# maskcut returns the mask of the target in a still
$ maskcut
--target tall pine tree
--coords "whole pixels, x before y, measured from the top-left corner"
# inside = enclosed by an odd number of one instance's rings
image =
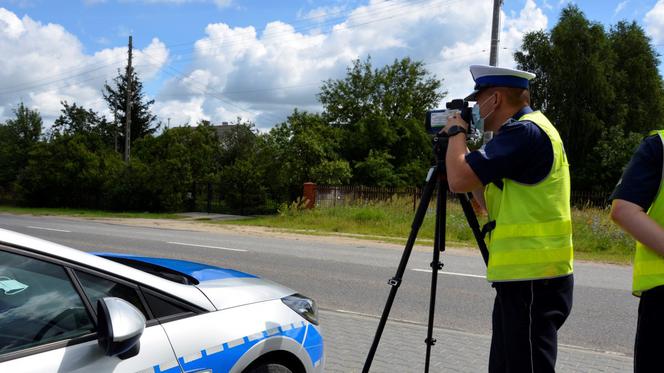
[[[130,73],[132,85],[131,98],[132,105],[131,110],[131,143],[140,138],[154,134],[161,124],[157,121],[157,117],[150,111],[150,107],[154,104],[154,100],[147,100],[143,92],[143,86],[132,66]],[[126,68],[124,71],[118,70],[118,76],[114,77],[112,85],[106,82],[102,93],[104,98],[108,104],[110,110],[115,113],[117,126],[118,149],[120,152],[124,151],[124,147],[127,100],[128,76]]]

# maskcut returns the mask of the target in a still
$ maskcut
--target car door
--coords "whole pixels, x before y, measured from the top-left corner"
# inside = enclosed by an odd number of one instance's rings
[[[181,371],[164,330],[156,321],[149,321],[140,339],[140,349],[137,355],[124,359],[104,355],[96,340],[96,315],[92,304],[97,296],[118,296],[137,306],[143,313],[142,300],[131,286],[94,275],[69,264],[13,248],[0,246],[0,371],[5,372],[164,372],[173,373]]]

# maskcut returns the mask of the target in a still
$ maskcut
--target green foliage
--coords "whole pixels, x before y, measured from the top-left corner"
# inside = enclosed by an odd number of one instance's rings
[[[311,177],[316,183],[324,185],[345,185],[350,181],[352,174],[350,166],[348,162],[344,160],[323,160],[319,164],[312,167],[311,170]]]
[[[434,77],[430,77],[422,62],[413,61],[408,58],[394,61],[391,65],[378,69],[372,68],[371,59],[364,61],[356,60],[348,70],[344,79],[326,81],[321,88],[319,99],[324,107],[324,118],[329,125],[341,130],[341,143],[340,156],[349,162],[354,171],[352,183],[357,184],[389,186],[413,185],[420,183],[426,171],[426,165],[420,173],[413,173],[413,164],[429,164],[432,158],[430,141],[424,130],[422,123],[426,111],[439,103],[446,93],[441,90],[442,82]]]
[[[38,143],[30,153],[30,157],[27,165],[20,175],[17,182],[17,191],[19,199],[28,205],[52,207],[64,206],[75,207],[94,207],[103,205],[104,188],[117,173],[121,172],[123,165],[119,155],[110,149],[97,149],[93,152],[87,145],[87,139],[81,134],[59,136],[48,142]]]
[[[186,126],[167,129],[158,137],[146,137],[136,142],[135,149],[135,157],[140,162],[135,165],[135,171],[141,175],[147,173],[149,176],[144,187],[149,193],[151,201],[148,206],[157,211],[179,211],[193,208],[192,204],[195,198],[195,184],[202,185],[215,180],[219,172],[219,160],[222,156],[216,133],[212,127],[204,124],[194,127]],[[143,164],[147,170],[143,173]]]
[[[86,109],[80,106],[75,103],[70,105],[65,100],[62,103],[61,115],[55,121],[50,132],[50,137],[69,136],[79,135],[86,139],[86,143],[91,150],[95,150],[103,147],[110,148],[114,147],[116,134],[114,126],[102,116],[90,109]]]
[[[4,124],[0,124],[0,197],[13,190],[13,185],[16,180],[19,173],[24,169],[28,162],[30,152],[38,142],[41,136],[42,126],[42,120],[38,111],[29,109],[21,102],[14,111],[14,118],[9,120]]]
[[[600,180],[609,183],[617,183],[625,167],[642,139],[641,135],[637,133],[624,133],[623,129],[614,126],[601,134],[601,136],[593,150],[593,156],[589,157],[596,169],[593,176]]]
[[[388,187],[399,183],[398,179],[391,161],[394,157],[386,151],[378,151],[371,149],[368,156],[362,161],[357,162],[355,166],[356,176],[356,180],[360,180],[360,184],[367,184],[368,181],[373,180],[379,187]]]
[[[239,159],[231,165],[223,168],[221,172],[221,183],[225,201],[231,208],[243,215],[248,213],[259,212],[261,207],[266,206],[267,196],[266,188],[262,184],[261,173],[255,158]]]
[[[301,193],[303,182],[314,182],[320,184],[340,184],[347,183],[351,177],[351,169],[347,160],[340,159],[339,154],[341,147],[341,131],[327,124],[321,115],[294,110],[285,122],[274,127],[264,139],[264,145],[271,151],[272,160],[265,160],[273,166],[268,170],[270,183],[285,191],[284,197],[292,200]]]
[[[514,54],[519,67],[539,75],[532,81],[531,92],[533,106],[544,111],[560,132],[571,165],[573,188],[579,190],[588,190],[603,188],[616,182],[623,164],[617,163],[629,158],[628,150],[633,149],[634,140],[664,123],[664,91],[661,78],[657,68],[659,61],[649,39],[638,24],[621,21],[607,32],[601,24],[589,21],[576,5],[570,5],[564,9],[556,26],[549,32],[540,31],[527,34],[523,39],[522,50]]]
[[[611,28],[609,36],[613,51],[616,55],[612,78],[616,96],[614,114],[623,125],[626,132],[645,134],[649,131],[661,128],[664,115],[664,98],[661,77],[658,70],[659,60],[658,55],[644,31],[636,22],[629,23],[624,20]]]
[[[284,202],[280,205],[277,211],[278,215],[283,217],[290,216],[296,216],[306,209],[308,203],[308,199],[303,197],[299,197],[290,203]]]

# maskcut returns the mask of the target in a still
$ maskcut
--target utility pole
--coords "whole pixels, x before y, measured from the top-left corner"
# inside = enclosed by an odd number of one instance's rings
[[[132,66],[132,37],[130,34],[128,45],[128,63],[126,71],[127,80],[126,99],[126,112],[125,135],[125,144],[124,161],[128,164],[130,157],[131,129],[132,90],[132,77],[133,73]]]
[[[498,62],[498,51],[500,39],[500,11],[503,0],[494,0],[491,39],[490,60],[489,64],[492,66],[497,66]]]
[[[114,109],[113,112],[113,118],[114,138],[114,147],[116,154],[118,151],[118,128],[117,113],[117,109]]]

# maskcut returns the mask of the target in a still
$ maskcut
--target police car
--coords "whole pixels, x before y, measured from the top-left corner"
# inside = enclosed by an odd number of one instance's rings
[[[199,372],[220,372],[277,373],[322,372],[324,363],[323,340],[317,325],[317,309],[314,301],[287,288],[250,274],[187,261],[105,253],[90,254],[22,234],[0,229],[0,372]]]

